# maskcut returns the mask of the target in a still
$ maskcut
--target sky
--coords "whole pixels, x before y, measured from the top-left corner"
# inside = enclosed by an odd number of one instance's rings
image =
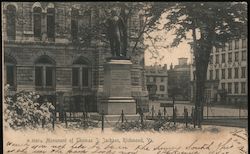
[[[168,69],[171,64],[176,65],[178,64],[178,58],[182,58],[183,57],[188,58],[188,63],[190,63],[190,56],[191,58],[190,51],[190,46],[186,43],[188,42],[182,42],[178,47],[170,49],[165,49],[163,48],[159,50],[159,56],[156,57],[158,58],[152,58],[152,55],[149,50],[146,50],[145,53],[145,65],[147,65],[147,66],[156,64],[159,65],[159,64],[162,65],[167,64]]]
[[[190,63],[190,56],[191,58],[190,49],[190,45],[187,43],[190,42],[191,34],[192,33],[188,33],[186,37],[190,40],[182,40],[184,41],[177,46],[179,47],[171,48],[165,48],[170,45],[173,40],[175,36],[174,34],[174,30],[172,30],[168,32],[166,30],[162,30],[160,31],[155,31],[150,33],[150,35],[155,39],[160,38],[162,39],[155,40],[157,41],[147,39],[145,35],[144,36],[144,44],[150,46],[146,49],[145,54],[145,65],[149,66],[150,65],[155,65],[153,64],[162,65],[167,64],[168,69],[169,68],[171,64],[176,65],[178,64],[178,58],[188,58],[188,63]],[[159,25],[158,23],[158,28],[162,28],[163,26],[167,21],[165,17],[168,14],[163,14]],[[153,53],[158,53],[151,55],[152,51],[157,51]],[[154,41],[153,45],[152,42],[152,41]],[[155,47],[155,48],[153,46],[154,43]],[[158,50],[154,50],[156,48]]]

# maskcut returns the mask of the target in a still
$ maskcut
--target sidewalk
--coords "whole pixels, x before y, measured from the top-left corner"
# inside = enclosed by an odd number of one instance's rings
[[[218,104],[208,104],[209,108],[210,107],[226,108],[233,109],[238,109],[240,108],[232,105]],[[190,105],[195,106],[195,104],[190,102],[191,101],[175,101],[175,104],[177,104]],[[154,104],[160,103],[158,104],[163,103],[173,103],[173,101],[168,101],[170,100],[166,101],[162,100],[155,101],[151,101],[150,99],[150,103],[153,103],[151,104],[156,103]],[[204,104],[204,108],[205,106],[206,108],[207,104]],[[248,109],[246,108],[241,108],[244,109]]]

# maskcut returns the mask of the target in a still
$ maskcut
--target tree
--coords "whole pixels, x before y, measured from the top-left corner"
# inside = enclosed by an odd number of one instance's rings
[[[195,59],[196,73],[196,78],[195,85],[196,83],[195,102],[195,109],[197,117],[196,116],[197,122],[199,127],[201,127],[201,118],[203,118],[203,102],[205,83],[206,79],[206,75],[209,59],[213,46],[218,47],[222,47],[224,43],[229,41],[229,40],[241,37],[247,37],[247,4],[243,2],[191,2],[169,3],[157,2],[152,5],[150,15],[152,19],[151,21],[152,23],[151,29],[153,30],[157,22],[161,17],[162,14],[167,13],[166,19],[168,22],[164,24],[164,28],[166,31],[175,30],[175,37],[170,47],[175,47],[179,45],[182,41],[188,38],[188,34],[191,33],[192,35],[192,46],[194,54]]]
[[[78,19],[77,23],[78,27],[77,34],[77,38],[74,40],[72,40],[74,47],[79,50],[83,48],[87,48],[90,47],[91,41],[96,40],[94,41],[99,41],[106,46],[110,46],[107,31],[108,26],[107,21],[110,18],[112,10],[117,10],[122,18],[126,25],[125,29],[125,33],[129,33],[129,25],[130,19],[138,13],[142,15],[145,14],[148,9],[147,7],[147,3],[133,2],[116,2],[100,3],[87,2],[83,3],[79,3],[75,5],[79,13],[77,19]],[[149,20],[149,16],[143,16],[146,18],[140,19],[140,25],[134,26],[133,33],[128,34],[127,39],[124,40],[123,44],[127,45],[128,43],[128,48],[129,52],[133,55],[140,55],[139,50],[143,44],[143,34],[145,34],[148,29]],[[69,33],[71,30],[70,28],[66,28],[59,24],[55,25],[62,35]],[[70,14],[66,16],[70,18]]]
[[[28,128],[33,129],[43,125],[42,124],[42,123],[46,125],[52,123],[53,118],[53,114],[55,110],[55,107],[49,102],[38,103],[38,99],[40,96],[34,92],[32,92],[22,91],[18,92],[13,96],[8,95],[9,91],[8,86],[7,84],[4,88],[4,102],[3,100],[4,106],[3,104],[4,110],[4,123],[6,127],[10,127],[14,129],[26,129]]]

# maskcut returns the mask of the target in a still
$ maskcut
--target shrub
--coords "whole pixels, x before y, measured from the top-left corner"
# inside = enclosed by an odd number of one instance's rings
[[[53,113],[55,109],[55,107],[49,102],[38,103],[37,100],[40,96],[34,92],[32,92],[22,91],[18,92],[13,96],[8,95],[8,86],[5,87],[4,106],[4,119],[7,125],[14,129],[29,128],[33,129],[38,127],[42,125],[43,121],[45,126],[47,124],[52,122],[53,118]]]

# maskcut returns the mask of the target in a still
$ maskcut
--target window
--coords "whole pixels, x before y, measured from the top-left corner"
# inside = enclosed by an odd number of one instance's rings
[[[230,41],[229,44],[229,50],[232,50],[232,41]]]
[[[53,68],[51,67],[46,67],[46,86],[53,86]]]
[[[239,52],[235,52],[235,61],[237,62],[239,58]]]
[[[84,16],[85,17],[81,18],[81,22],[77,23],[82,27],[83,26],[89,28],[87,29],[91,29],[91,21],[92,23],[91,18],[91,14],[92,14],[91,10],[86,11],[84,12]],[[90,30],[89,33],[84,37],[80,39],[83,39],[86,45],[86,46],[90,46],[91,44],[91,35],[87,35],[90,34]],[[84,28],[79,29],[80,32],[78,33],[83,33],[81,30],[85,30],[83,29],[87,30]],[[83,32],[85,33],[87,32]]]
[[[35,85],[38,86],[42,86],[43,84],[43,67],[41,66],[36,66],[35,69]]]
[[[165,91],[165,86],[164,85],[160,85],[160,91]]]
[[[246,76],[246,67],[241,67],[241,78],[245,78]]]
[[[225,44],[224,42],[222,49],[222,51],[225,51]]]
[[[153,82],[153,77],[150,77],[150,82]]]
[[[14,58],[8,57],[4,57],[5,69],[5,84],[7,84],[11,87],[9,88],[14,88],[16,85],[16,60],[15,62]]]
[[[153,82],[156,82],[156,77],[153,77]]]
[[[228,53],[228,62],[232,62],[232,53]]]
[[[238,77],[238,68],[234,68],[235,75],[234,78],[237,79]]]
[[[237,40],[239,39],[235,40],[235,49],[239,49],[239,40]]]
[[[219,55],[216,55],[216,57],[215,61],[216,59],[215,63],[218,64],[219,62]]]
[[[234,85],[234,93],[237,94],[238,94],[238,84],[239,86],[238,82],[235,82]]]
[[[218,51],[219,53],[219,48],[218,47],[215,48],[217,53]]]
[[[91,10],[89,10],[85,12],[84,15],[84,22],[85,26],[91,26],[91,14],[92,14]]]
[[[10,86],[14,86],[14,67],[16,66],[8,64],[6,67],[6,83],[10,85]]]
[[[164,82],[164,77],[161,77],[161,82]]]
[[[91,71],[91,67],[89,66],[89,62],[87,62],[85,58],[81,57],[79,58],[73,63],[72,74],[72,86],[75,88],[79,88],[81,89],[85,87],[90,87],[91,85],[91,77],[90,73]]]
[[[150,82],[150,78],[148,77],[146,77],[146,81],[149,83]]]
[[[223,69],[221,70],[222,74],[222,79],[225,79],[225,69]]]
[[[228,83],[228,93],[231,94],[232,92],[232,83]]]
[[[53,60],[46,56],[42,56],[36,61],[35,66],[35,84],[36,88],[44,89],[45,88],[55,88],[55,62]]]
[[[210,55],[210,58],[209,63],[212,64],[213,64],[213,55]]]
[[[8,5],[7,8],[6,18],[7,22],[6,20],[7,36],[8,40],[15,40],[16,36],[16,10],[15,6],[11,5]]]
[[[33,25],[34,37],[39,39],[40,41],[41,39],[41,15],[42,11],[40,7],[34,7],[33,10],[33,23],[34,21]]]
[[[225,53],[223,53],[222,56],[222,63],[225,63]]]
[[[224,89],[225,91],[225,83],[221,83],[221,89]]]
[[[216,73],[215,71],[216,75],[215,79],[219,79],[219,69],[216,69]]]
[[[231,79],[232,77],[232,68],[228,68],[228,79]]]
[[[48,8],[47,11],[47,36],[49,40],[54,41],[55,37],[55,9],[53,8]]]
[[[89,76],[88,78],[89,74],[89,70],[88,72],[89,69],[85,67],[83,67],[82,70],[82,83],[83,87],[88,87],[89,83]]]
[[[78,86],[79,84],[79,68],[73,68],[72,71],[72,85],[74,86]]]
[[[209,73],[209,79],[212,80],[213,80],[213,70],[210,70]]]
[[[247,43],[246,39],[242,39],[242,48],[246,48]]]
[[[247,54],[246,50],[243,50],[242,53],[242,61],[246,61]]]
[[[245,82],[241,82],[241,92],[243,95],[246,91],[246,83]]]
[[[73,8],[71,12],[71,31],[72,41],[73,41],[77,40],[78,36],[77,33],[78,35],[78,23],[79,11],[78,10]]]

